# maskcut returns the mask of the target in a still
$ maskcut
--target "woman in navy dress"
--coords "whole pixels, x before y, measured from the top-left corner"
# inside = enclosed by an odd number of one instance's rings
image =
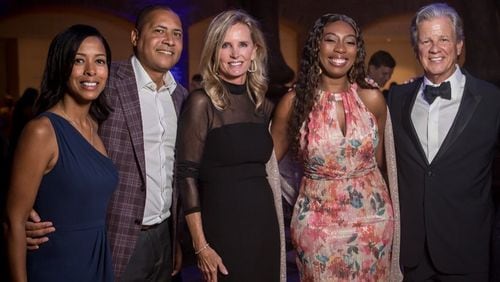
[[[14,157],[10,188],[8,193],[6,234],[11,275],[13,281],[113,281],[110,251],[106,240],[105,219],[108,201],[117,183],[117,170],[107,155],[103,144],[97,133],[98,124],[107,118],[109,110],[101,95],[108,77],[111,54],[107,42],[95,27],[84,25],[74,25],[56,36],[50,46],[41,88],[41,94],[36,104],[38,117],[27,124],[21,135]],[[49,241],[34,252],[26,252],[25,226],[29,213],[34,207],[43,218],[52,218],[57,232],[49,234]]]

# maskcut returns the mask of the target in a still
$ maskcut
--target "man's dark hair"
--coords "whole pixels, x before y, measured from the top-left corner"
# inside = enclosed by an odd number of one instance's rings
[[[390,68],[394,68],[396,64],[396,63],[393,57],[387,52],[383,50],[378,50],[380,51],[375,52],[370,58],[368,65],[372,65],[378,68],[382,66],[385,66]]]
[[[147,6],[138,12],[136,20],[135,23],[135,29],[139,32],[140,32],[146,20],[150,13],[154,11],[159,10],[173,11],[171,8],[165,5],[149,5],[151,6]]]
[[[203,79],[202,75],[198,73],[197,73],[193,75],[191,79],[192,81],[201,82]]]

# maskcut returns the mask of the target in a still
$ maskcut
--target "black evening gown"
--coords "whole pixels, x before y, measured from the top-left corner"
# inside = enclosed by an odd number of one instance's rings
[[[266,176],[265,165],[271,156],[273,145],[268,129],[269,121],[272,105],[266,100],[261,110],[256,111],[254,105],[246,93],[246,86],[225,83],[231,93],[229,98],[230,104],[229,108],[222,111],[216,109],[203,91],[194,92],[187,101],[179,123],[178,156],[178,181],[186,213],[201,211],[202,223],[206,238],[210,245],[221,257],[229,272],[229,276],[219,275],[222,281],[280,281],[280,247],[278,223],[272,191]]]

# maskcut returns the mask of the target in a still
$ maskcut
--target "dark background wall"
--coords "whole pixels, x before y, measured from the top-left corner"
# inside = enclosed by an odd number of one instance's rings
[[[187,27],[197,22],[213,16],[223,10],[232,7],[243,7],[262,21],[263,27],[269,35],[269,39],[275,63],[271,64],[274,75],[277,79],[286,80],[289,74],[279,53],[278,31],[278,19],[285,20],[295,25],[301,43],[305,37],[308,29],[317,17],[327,12],[344,13],[353,17],[362,28],[381,19],[401,14],[413,14],[420,6],[437,1],[415,0],[352,0],[348,1],[316,0],[312,1],[302,0],[281,0],[277,1],[263,0],[198,0],[142,1],[120,0],[22,0],[0,0],[0,19],[15,15],[24,11],[49,7],[71,7],[95,10],[120,17],[128,21],[133,22],[136,12],[144,6],[157,3],[167,4],[180,14]],[[456,8],[463,17],[465,24],[466,43],[467,55],[464,66],[475,75],[500,85],[500,31],[500,0],[451,0],[446,2]]]
[[[318,17],[325,13],[344,13],[354,18],[361,27],[368,30],[383,26],[386,30],[381,32],[389,41],[395,32],[407,34],[407,26],[402,25],[396,20],[402,18],[409,22],[408,15],[412,15],[420,6],[437,1],[419,0],[260,0],[180,0],[158,1],[106,0],[0,0],[0,114],[4,115],[3,109],[7,94],[17,98],[26,85],[37,87],[41,76],[43,64],[40,60],[46,55],[48,44],[55,33],[66,27],[69,22],[79,20],[95,25],[104,33],[112,45],[114,58],[125,59],[131,52],[128,36],[138,10],[150,4],[166,4],[173,8],[181,17],[186,31],[184,53],[180,63],[177,77],[183,85],[188,86],[189,74],[190,57],[187,51],[203,44],[202,39],[189,36],[189,28],[206,21],[227,8],[244,8],[260,20],[266,34],[271,53],[270,72],[272,89],[279,94],[284,84],[289,84],[295,74],[286,64],[281,50],[286,49],[294,49],[289,46],[280,46],[279,31],[280,23],[286,22],[296,34],[297,53],[291,55],[299,59],[301,46],[309,28]],[[446,2],[455,7],[464,19],[466,57],[462,63],[467,70],[476,76],[494,83],[500,86],[500,0],[450,0]],[[5,265],[0,255],[0,281],[6,272]],[[414,61],[413,54],[409,51],[407,61]],[[496,178],[494,185],[500,188],[500,177]],[[1,134],[6,125],[0,124]],[[6,170],[0,166],[0,174]],[[500,172],[500,165],[494,170]],[[5,181],[6,175],[0,175]],[[496,163],[500,164],[500,156]],[[44,25],[38,25],[42,20]],[[403,67],[399,63],[397,68]]]

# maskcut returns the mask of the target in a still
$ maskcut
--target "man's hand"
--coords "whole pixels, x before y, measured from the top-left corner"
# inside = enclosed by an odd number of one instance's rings
[[[422,76],[414,76],[416,77],[412,77],[402,83],[403,84],[407,84],[411,83],[416,80],[420,78]]]
[[[373,87],[377,88],[381,88],[380,87],[372,78],[366,77],[365,78],[365,82],[366,82]]]
[[[31,210],[29,218],[29,221],[27,221],[25,226],[27,246],[27,250],[34,250],[38,249],[40,245],[48,241],[49,240],[46,235],[55,231],[52,222],[41,222],[41,219],[35,210]]]

